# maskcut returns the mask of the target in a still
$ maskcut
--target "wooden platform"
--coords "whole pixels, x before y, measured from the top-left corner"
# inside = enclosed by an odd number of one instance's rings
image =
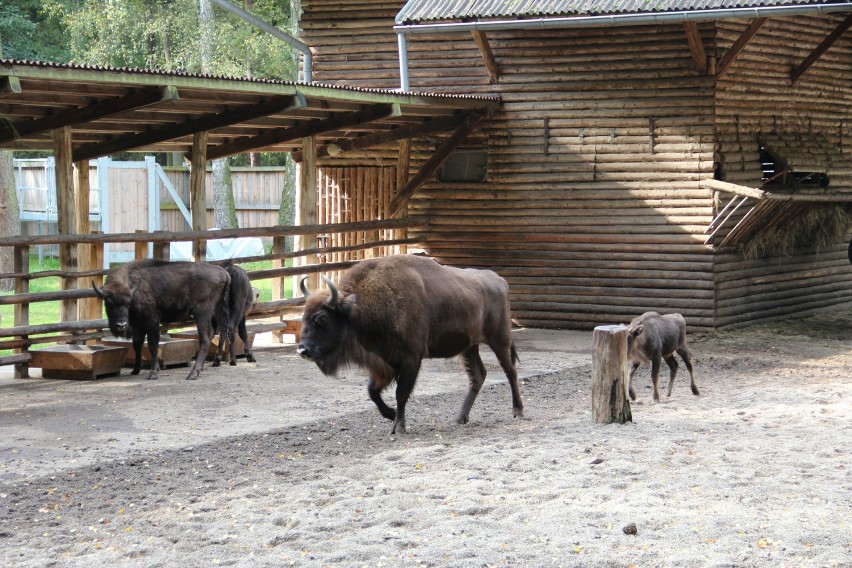
[[[176,338],[172,337],[168,338],[161,337],[158,347],[158,357],[161,368],[189,365],[196,354],[198,349],[197,339]],[[118,346],[125,346],[127,350],[124,362],[125,366],[135,366],[135,353],[130,339],[118,338],[102,339],[103,345]],[[142,349],[142,366],[150,369],[152,361],[151,355],[146,342]]]

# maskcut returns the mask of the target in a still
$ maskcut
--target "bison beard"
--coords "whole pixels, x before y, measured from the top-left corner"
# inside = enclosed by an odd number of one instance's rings
[[[157,379],[159,370],[158,350],[161,323],[180,323],[192,316],[197,326],[200,349],[187,379],[197,379],[207,354],[212,336],[212,320],[214,315],[228,327],[230,323],[226,301],[230,280],[228,273],[220,267],[205,263],[181,262],[172,263],[153,260],[140,260],[110,270],[103,288],[93,287],[97,295],[103,299],[110,329],[115,336],[131,337],[135,353],[135,362],[132,374],[139,374],[141,367],[141,351],[146,338],[151,356],[151,371],[147,379]]]
[[[334,375],[340,368],[355,366],[365,369],[370,375],[368,393],[382,415],[393,422],[391,434],[405,433],[405,408],[424,358],[447,358],[462,354],[469,381],[469,388],[457,418],[458,423],[468,423],[470,410],[485,380],[486,371],[479,355],[479,343],[486,343],[494,352],[510,383],[514,417],[523,417],[523,406],[519,390],[515,365],[518,359],[512,336],[507,283],[492,271],[445,267],[430,259],[416,256],[401,255],[364,261],[348,270],[341,279],[339,289],[328,279],[329,291],[309,294],[302,282],[302,290],[307,298],[302,321],[302,339],[297,350],[300,356],[315,363],[325,375]],[[386,405],[380,394],[396,381],[397,410]]]

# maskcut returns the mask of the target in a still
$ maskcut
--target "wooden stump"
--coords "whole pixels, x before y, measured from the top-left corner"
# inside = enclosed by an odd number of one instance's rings
[[[596,326],[593,332],[593,357],[591,373],[592,377],[592,409],[594,420],[599,423],[623,423],[633,421],[626,389],[627,351],[627,327],[620,325]]]

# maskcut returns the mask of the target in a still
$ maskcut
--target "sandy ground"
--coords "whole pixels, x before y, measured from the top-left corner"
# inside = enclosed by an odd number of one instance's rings
[[[672,566],[849,566],[852,562],[852,311],[691,339],[701,397],[690,394],[687,377],[678,377],[671,399],[652,404],[648,368],[639,369],[632,424],[595,425],[590,412],[591,332],[522,330],[516,332],[527,418],[512,420],[509,387],[487,348],[482,354],[490,375],[465,427],[452,423],[466,386],[458,361],[431,361],[425,366],[407,412],[409,434],[394,437],[367,397],[363,374],[354,370],[334,380],[296,357],[292,347],[261,347],[258,363],[204,370],[198,382],[184,382],[185,368],[171,369],[153,383],[129,376],[85,382],[0,377],[0,566]]]

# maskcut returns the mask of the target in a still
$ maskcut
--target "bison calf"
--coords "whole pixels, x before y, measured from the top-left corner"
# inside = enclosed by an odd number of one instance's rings
[[[307,297],[302,322],[302,339],[297,349],[300,356],[316,363],[324,374],[333,376],[339,368],[354,365],[366,369],[370,375],[367,393],[383,417],[393,421],[391,433],[405,433],[405,409],[424,358],[447,358],[462,354],[470,385],[456,421],[467,424],[471,408],[485,380],[486,371],[479,354],[479,343],[486,343],[494,352],[510,383],[514,416],[523,416],[523,409],[515,366],[517,354],[512,338],[507,282],[492,271],[446,267],[429,258],[409,255],[400,255],[364,261],[350,268],[341,278],[339,291],[328,278],[329,292],[309,294],[302,280],[302,292]],[[388,408],[380,394],[395,381],[397,409]]]
[[[663,315],[656,312],[646,312],[632,321],[628,329],[628,358],[632,364],[628,379],[628,392],[632,400],[637,399],[632,384],[633,375],[642,363],[651,363],[654,401],[659,402],[658,381],[661,361],[665,360],[670,369],[670,378],[667,389],[667,397],[671,395],[674,380],[677,373],[678,365],[673,353],[677,352],[683,360],[690,375],[692,391],[694,395],[699,395],[694,376],[692,356],[686,344],[686,322],[682,315],[676,313]]]

